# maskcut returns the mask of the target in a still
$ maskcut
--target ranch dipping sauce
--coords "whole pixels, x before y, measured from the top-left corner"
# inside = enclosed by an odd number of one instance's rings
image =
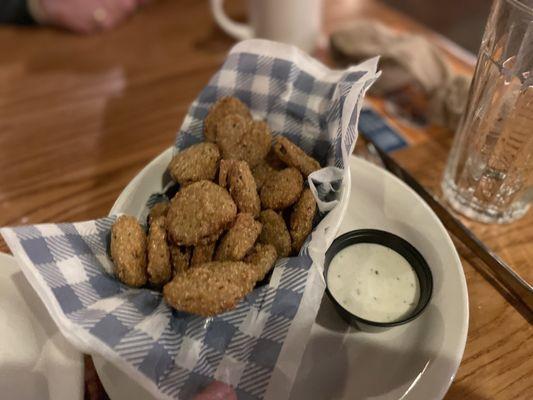
[[[401,319],[411,313],[417,305],[420,297],[420,284],[416,273],[406,259],[395,251],[383,245],[371,243],[357,243],[348,246],[341,250],[332,258],[327,274],[327,282],[328,288],[333,297],[349,312],[365,320],[384,323],[393,322]]]

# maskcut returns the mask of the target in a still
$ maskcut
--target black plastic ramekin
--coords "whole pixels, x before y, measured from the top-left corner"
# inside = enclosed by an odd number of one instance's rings
[[[373,229],[361,229],[348,232],[336,238],[327,251],[325,256],[324,277],[327,283],[328,272],[330,263],[336,254],[343,249],[349,246],[361,243],[371,243],[385,246],[393,250],[405,258],[414,270],[418,278],[420,290],[419,300],[417,306],[408,314],[401,319],[390,322],[378,322],[362,318],[352,313],[343,307],[335,298],[326,286],[326,292],[343,319],[362,330],[382,330],[378,328],[388,328],[404,324],[413,320],[421,314],[429,303],[432,294],[433,286],[433,280],[431,271],[425,259],[415,247],[402,238],[389,232]],[[353,260],[354,268],[357,268],[357,260]]]

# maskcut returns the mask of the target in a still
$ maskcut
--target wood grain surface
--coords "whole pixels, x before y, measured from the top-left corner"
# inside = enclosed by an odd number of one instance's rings
[[[220,65],[233,41],[217,29],[209,13],[207,1],[187,0],[160,0],[152,3],[119,28],[109,33],[86,37],[46,28],[0,27],[0,121],[0,225],[86,220],[106,215],[119,193],[141,168],[173,142],[179,126],[191,102]],[[498,290],[473,255],[457,243],[467,280],[470,303],[470,328],[463,361],[446,398],[471,400],[494,399],[533,399],[533,331],[529,321],[516,310],[502,291]],[[517,223],[498,227],[469,223],[490,246],[531,280],[533,253],[533,212]],[[373,0],[331,0],[326,3],[325,17],[326,33],[356,18],[376,18],[396,28],[424,34],[439,44],[446,46],[442,38]],[[451,139],[451,132],[432,127],[427,133],[430,140],[397,153],[395,157],[428,187],[437,190]],[[90,358],[86,356],[86,399],[105,399],[106,395],[98,381]],[[243,19],[242,2],[228,2],[229,14]],[[471,66],[455,58],[456,67],[465,72],[471,71]],[[323,48],[317,53],[325,62],[332,63]],[[448,53],[454,54],[454,48],[446,47]],[[8,251],[2,242],[1,250]]]

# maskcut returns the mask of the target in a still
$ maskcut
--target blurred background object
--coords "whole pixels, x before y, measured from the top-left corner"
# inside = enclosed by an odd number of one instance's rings
[[[0,3],[0,23],[8,23],[29,24],[33,22],[33,18],[30,14],[26,0],[2,0]]]
[[[340,62],[355,63],[376,55],[380,55],[380,67],[383,75],[369,91],[373,94],[387,98],[397,115],[424,125],[426,119],[432,122],[454,130],[462,113],[467,96],[470,81],[469,77],[456,73],[445,56],[437,46],[422,36],[393,30],[375,20],[359,20],[333,33],[330,39],[332,50]]]
[[[491,1],[487,0],[458,0],[438,1],[434,0],[430,1],[426,0],[381,0],[386,4],[408,15],[412,18],[438,32],[467,50],[473,53],[477,53],[480,45],[483,32],[490,9]]]
[[[321,31],[322,9],[322,0],[248,0],[249,23],[245,24],[232,21],[223,10],[224,0],[210,0],[211,8],[214,18],[220,27],[229,35],[238,40],[242,40],[254,38],[262,38],[295,45],[308,52],[312,52],[315,48]]]
[[[147,2],[147,0],[1,0],[0,5],[0,23],[9,23],[28,24],[35,23],[60,27],[74,32],[87,34],[114,28],[137,10],[139,6]]]
[[[51,24],[78,32],[89,33],[116,26],[147,0],[0,0],[0,23],[10,23],[29,24],[35,22]],[[480,44],[484,25],[490,9],[491,2],[486,0],[453,0],[446,2],[419,0],[382,0],[388,5],[408,15],[412,18],[429,27],[471,52],[476,53]],[[272,1],[250,0],[249,9],[265,9],[265,3],[277,3]],[[304,1],[276,1],[285,7],[295,9],[294,4],[299,3],[303,5]],[[219,9],[216,14],[220,16],[223,1],[215,0],[211,3],[218,3],[213,7]],[[313,0],[311,6],[307,4],[305,14],[314,8],[314,3],[321,3],[321,0]],[[228,1],[231,8],[235,8],[232,3],[246,2],[246,0]],[[236,31],[230,28],[231,34],[235,37]],[[301,23],[298,28],[302,28]],[[243,33],[242,28],[239,33]]]

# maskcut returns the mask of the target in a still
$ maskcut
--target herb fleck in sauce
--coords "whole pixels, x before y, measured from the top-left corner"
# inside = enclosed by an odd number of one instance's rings
[[[390,248],[381,245],[370,243],[360,243],[343,248],[332,260],[329,267],[327,281],[329,290],[332,294],[348,311],[362,318],[378,322],[390,322],[401,319],[412,311],[418,302],[420,289],[416,274],[405,258]]]

